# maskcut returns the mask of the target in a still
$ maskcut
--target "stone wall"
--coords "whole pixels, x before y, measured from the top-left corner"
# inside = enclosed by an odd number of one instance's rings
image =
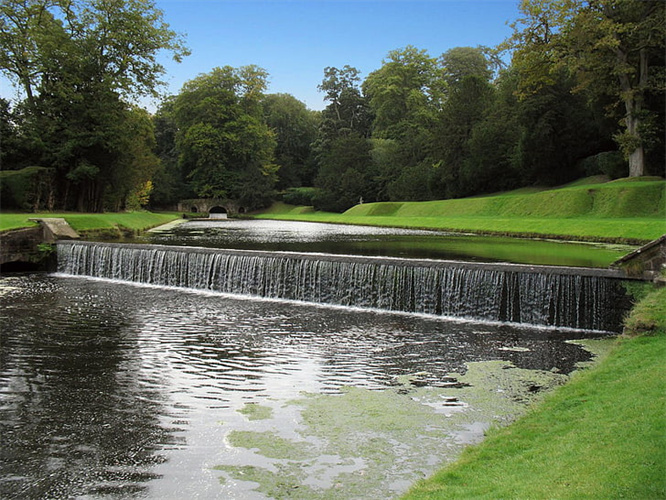
[[[39,244],[43,243],[43,231],[41,226],[37,227],[26,228],[3,232],[0,236],[0,265],[17,262],[22,262],[31,263],[40,260]]]
[[[649,243],[630,253],[613,263],[611,267],[621,269],[631,276],[642,276],[648,279],[656,279],[666,268],[666,235]]]

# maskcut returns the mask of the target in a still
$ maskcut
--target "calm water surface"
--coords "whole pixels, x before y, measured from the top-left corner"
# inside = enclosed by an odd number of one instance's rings
[[[413,481],[437,468],[438,457],[414,455],[412,462],[390,462],[372,469],[370,457],[345,457],[345,451],[330,451],[299,461],[256,450],[260,445],[242,447],[234,440],[248,432],[306,441],[309,447],[322,445],[322,434],[306,435],[300,408],[288,402],[311,395],[341,399],[344,386],[385,393],[394,389],[402,376],[415,376],[422,390],[440,391],[455,403],[459,389],[451,372],[465,373],[468,362],[509,361],[502,373],[525,369],[568,374],[578,362],[590,360],[589,352],[565,340],[580,337],[583,333],[458,322],[410,315],[396,315],[255,300],[52,275],[27,275],[0,276],[0,497],[23,499],[62,498],[212,498],[272,498],[271,494],[243,476],[262,470],[277,474],[307,462],[308,466],[295,475],[301,483],[288,490],[290,497],[303,490],[321,492],[317,498],[377,498],[400,494]],[[495,417],[479,413],[474,402],[461,399],[458,410],[469,415],[470,426],[452,427],[446,434],[454,443],[477,440]],[[361,477],[365,470],[379,470],[385,475],[376,480],[389,490],[358,491],[345,497],[345,477]],[[245,409],[271,408],[271,419],[252,420]],[[405,433],[408,442],[393,444],[403,457],[417,435]],[[390,393],[413,405],[415,397],[406,391]],[[446,454],[440,437],[430,444]]]
[[[223,221],[189,221],[167,231],[152,233],[143,240],[151,243],[240,249],[373,255],[414,258],[424,258],[516,263],[542,265],[557,265],[581,267],[605,267],[630,251],[633,247],[618,245],[614,246],[551,241],[477,236],[418,230],[287,221],[263,220],[227,220]]]

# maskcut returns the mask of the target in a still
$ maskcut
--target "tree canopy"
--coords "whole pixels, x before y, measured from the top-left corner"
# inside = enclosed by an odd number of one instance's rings
[[[157,55],[165,50],[178,61],[188,53],[182,37],[170,29],[152,0],[1,0],[0,11],[0,69],[22,92],[19,102],[0,100],[1,168],[24,171],[35,187],[33,195],[3,198],[24,201],[25,208],[96,210],[134,209],[147,204],[172,208],[179,200],[195,196],[233,198],[249,209],[265,206],[284,192],[300,193],[318,209],[342,211],[361,201],[438,199],[473,195],[528,186],[561,184],[585,175],[636,176],[664,173],[666,106],[666,2],[655,0],[522,0],[512,36],[497,47],[453,47],[438,55],[411,45],[389,51],[377,69],[365,75],[351,65],[324,67],[319,88],[326,105],[322,111],[312,111],[290,94],[267,94],[269,74],[259,66],[222,66],[190,79],[176,95],[165,98],[153,116],[133,104],[140,95],[158,95],[164,71]]]
[[[187,54],[181,39],[163,20],[161,11],[149,0],[3,0],[0,6],[0,71],[12,78],[23,91],[26,99],[17,107],[13,120],[21,123],[26,156],[22,161],[56,168],[56,198],[53,203],[61,208],[96,211],[121,208],[133,192],[148,181],[156,170],[151,148],[154,140],[150,121],[128,102],[143,94],[157,94],[164,69],[157,61],[157,54],[163,50],[170,51],[177,60]]]

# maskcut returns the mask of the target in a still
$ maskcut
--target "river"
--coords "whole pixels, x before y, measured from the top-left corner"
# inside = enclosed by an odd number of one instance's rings
[[[550,389],[565,382],[572,371],[593,359],[593,351],[608,342],[608,333],[455,320],[420,314],[393,313],[280,301],[55,274],[4,274],[0,279],[0,497],[23,499],[61,498],[230,499],[303,498],[369,499],[397,497],[413,483],[457,456],[464,446],[481,440],[488,426],[507,424]]]

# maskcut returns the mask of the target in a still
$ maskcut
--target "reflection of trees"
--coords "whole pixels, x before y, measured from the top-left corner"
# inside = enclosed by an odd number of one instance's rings
[[[0,410],[0,427],[1,445],[0,476],[4,478],[2,494],[12,498],[62,498],[99,492],[128,495],[144,488],[143,483],[152,477],[151,466],[161,460],[156,451],[159,445],[173,440],[171,432],[160,426],[159,415],[163,413],[162,396],[157,390],[142,387],[137,379],[140,360],[133,358],[132,342],[124,330],[123,312],[114,307],[114,301],[107,301],[103,288],[87,284],[76,290],[66,284],[60,291],[46,277],[26,278],[21,296],[9,297],[12,314],[0,316],[0,331],[12,333],[2,337],[3,356],[0,377],[5,383]],[[32,293],[25,292],[29,286],[39,291]]]
[[[496,360],[510,361],[518,368],[549,371],[554,368],[560,373],[570,373],[578,362],[590,360],[591,356],[589,352],[576,345],[564,342],[568,339],[581,338],[582,333],[565,333],[554,330],[519,328],[503,325],[437,321],[406,316],[379,315],[369,321],[365,317],[362,324],[356,324],[357,315],[337,315],[334,323],[328,325],[334,338],[323,354],[327,360],[326,369],[332,371],[366,370],[369,377],[381,383],[399,375],[427,372],[426,381],[435,384],[449,381],[447,375],[453,372],[462,373],[466,371],[465,362]]]
[[[507,360],[521,368],[570,371],[576,362],[589,359],[589,354],[575,345],[565,343],[561,332],[433,320],[409,315],[380,314],[247,300],[238,301],[223,297],[144,289],[90,282],[25,277],[18,293],[0,297],[0,481],[4,484],[1,496],[24,498],[65,497],[98,493],[127,497],[142,491],[153,474],[151,466],[163,460],[159,452],[177,439],[177,429],[166,429],[159,420],[167,414],[165,389],[204,401],[201,406],[232,405],[251,393],[271,396],[283,389],[289,393],[313,386],[334,392],[341,384],[376,388],[385,387],[400,375],[428,372],[419,382],[430,384],[447,383],[447,374],[464,371],[466,361]]]
[[[564,340],[581,337],[582,333],[473,323],[439,321],[407,315],[399,315],[286,305],[274,303],[241,301],[226,303],[223,312],[218,309],[199,306],[189,317],[197,317],[194,329],[203,333],[185,340],[179,353],[184,365],[216,381],[217,390],[270,391],[274,376],[294,377],[294,385],[298,387],[299,366],[317,366],[314,373],[310,367],[310,375],[318,378],[326,390],[334,390],[341,385],[384,387],[400,375],[428,372],[427,382],[434,384],[448,383],[451,372],[464,373],[466,362],[493,360],[509,361],[519,368],[570,373],[577,362],[590,360],[589,352]]]

